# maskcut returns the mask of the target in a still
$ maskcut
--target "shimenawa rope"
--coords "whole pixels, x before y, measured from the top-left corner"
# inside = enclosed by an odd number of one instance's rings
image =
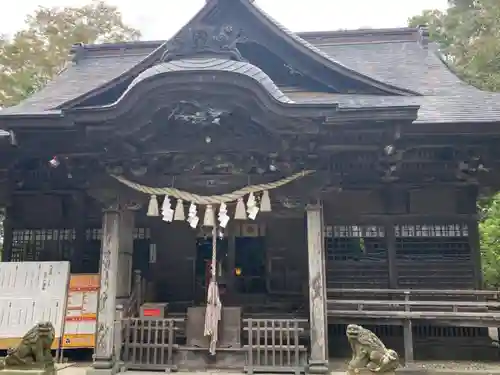
[[[169,187],[160,187],[158,188],[145,186],[127,179],[122,176],[112,175],[111,176],[127,186],[137,191],[151,195],[164,195],[199,205],[217,204],[234,202],[239,198],[241,198],[250,193],[257,193],[262,191],[275,189],[315,172],[311,170],[307,170],[295,174],[288,177],[271,183],[248,186],[227,194],[208,196],[204,196]]]

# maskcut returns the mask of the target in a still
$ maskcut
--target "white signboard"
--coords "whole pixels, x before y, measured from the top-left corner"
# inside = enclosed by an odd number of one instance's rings
[[[4,349],[13,345],[31,328],[40,321],[51,321],[55,328],[56,338],[60,338],[62,335],[70,271],[69,262],[0,262],[0,349]]]

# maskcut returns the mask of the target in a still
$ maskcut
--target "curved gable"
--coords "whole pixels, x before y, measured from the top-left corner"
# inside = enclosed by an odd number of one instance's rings
[[[192,52],[196,53],[195,49],[212,40],[193,40],[193,34],[204,34],[209,38],[225,38],[224,28],[229,27],[241,34],[242,39],[237,42],[243,44],[250,42],[259,44],[278,56],[287,63],[285,67],[279,67],[305,76],[325,86],[327,92],[338,92],[339,80],[344,93],[358,93],[378,95],[420,95],[414,91],[384,82],[363,74],[348,66],[341,63],[274,20],[252,1],[246,0],[210,0],[203,9],[203,15],[187,24],[169,43],[169,50],[176,50],[181,44],[184,49],[187,44],[191,44]]]

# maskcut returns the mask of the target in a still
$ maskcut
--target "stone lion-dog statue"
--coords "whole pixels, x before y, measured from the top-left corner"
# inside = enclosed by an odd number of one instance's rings
[[[0,369],[54,369],[54,360],[51,352],[51,348],[55,338],[55,330],[52,322],[40,322],[28,331],[22,338],[20,342],[17,346],[7,350],[7,356],[0,363]]]
[[[346,335],[352,350],[352,358],[348,365],[348,375],[359,374],[364,370],[364,372],[383,374],[392,374],[400,365],[398,353],[391,349],[387,349],[383,343],[373,332],[358,325],[351,324],[347,328]]]

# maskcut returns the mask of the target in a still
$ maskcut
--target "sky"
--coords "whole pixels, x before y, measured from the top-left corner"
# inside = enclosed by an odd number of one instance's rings
[[[294,31],[315,31],[345,29],[396,27],[406,26],[408,18],[419,13],[425,9],[446,9],[447,0],[257,0],[258,4],[275,19]],[[186,23],[204,4],[206,0],[107,0],[109,4],[117,5],[122,13],[126,23],[140,30],[144,40],[159,40],[168,39]],[[0,15],[0,34],[10,35],[22,27],[25,16],[39,6],[49,7],[56,6],[80,6],[92,0],[14,0],[11,7],[3,6]]]

